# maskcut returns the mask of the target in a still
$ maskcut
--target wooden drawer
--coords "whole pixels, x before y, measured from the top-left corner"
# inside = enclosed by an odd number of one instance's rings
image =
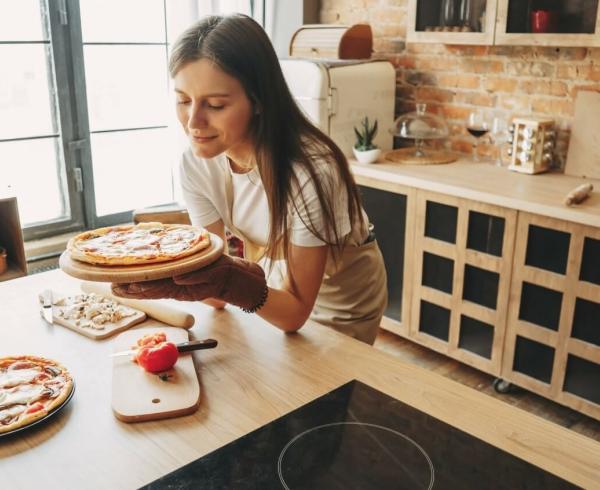
[[[291,57],[308,58],[339,59],[367,59],[371,58],[373,42],[371,27],[367,24],[358,24],[350,26],[338,25],[317,24],[303,26],[295,32],[290,41],[289,53]]]

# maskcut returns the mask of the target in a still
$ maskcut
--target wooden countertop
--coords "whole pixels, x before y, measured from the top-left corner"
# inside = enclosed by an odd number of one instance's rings
[[[410,187],[447,194],[472,200],[593,226],[600,227],[600,180],[579,178],[557,173],[545,173],[533,175],[522,174],[488,163],[478,163],[463,159],[456,162],[440,165],[408,165],[390,162],[370,164],[361,164],[354,160],[350,160],[351,167],[358,184],[374,187],[389,191],[403,193],[402,187]],[[594,192],[581,204],[569,207],[563,204],[564,197],[575,187],[586,182],[594,184]]]
[[[186,309],[195,314],[196,324],[191,331],[195,338],[213,337],[220,341],[217,349],[195,353],[202,391],[201,406],[195,414],[174,419],[134,424],[119,422],[112,413],[110,404],[111,364],[107,356],[111,349],[111,340],[94,341],[62,327],[46,325],[38,313],[37,292],[47,287],[67,293],[79,291],[79,282],[57,270],[0,283],[0,355],[33,354],[57,359],[70,369],[76,381],[76,395],[60,414],[40,426],[0,440],[0,460],[2,467],[2,486],[8,488],[38,488],[42,481],[44,489],[83,488],[131,489],[150,482],[271,421],[353,379],[357,379],[439,419],[585,488],[597,488],[600,481],[600,441],[592,440],[416,366],[403,363],[388,354],[315,324],[308,324],[296,335],[285,335],[256,316],[244,314],[233,307],[219,312],[201,304],[187,304]]]

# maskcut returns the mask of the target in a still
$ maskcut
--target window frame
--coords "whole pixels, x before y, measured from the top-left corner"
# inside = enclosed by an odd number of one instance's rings
[[[42,15],[46,16],[49,40],[38,43],[47,45],[52,63],[48,62],[53,80],[55,92],[48,95],[54,97],[53,106],[57,110],[56,119],[59,126],[57,138],[66,177],[63,182],[63,193],[70,217],[51,220],[22,227],[25,240],[37,239],[82,230],[132,221],[132,209],[104,216],[97,216],[96,209],[91,144],[86,87],[83,43],[79,0],[40,0]],[[85,43],[99,45],[108,44],[165,45],[165,76],[168,77],[166,70],[169,45],[166,30],[166,4],[163,0],[163,10],[165,17],[165,43],[142,42],[138,43]],[[169,127],[165,125],[95,131],[93,133],[161,128]],[[174,204],[174,200],[160,205]],[[32,137],[18,138],[24,140],[36,138]]]
[[[80,0],[39,0],[41,14],[48,40],[38,41],[8,41],[1,44],[33,43],[46,44],[47,52],[48,77],[52,77],[53,85],[49,86],[55,122],[58,126],[52,135],[28,136],[14,139],[25,140],[47,137],[55,137],[57,148],[57,171],[63,173],[60,182],[67,217],[29,224],[22,227],[24,240],[31,240],[131,221],[133,209],[98,217],[96,210],[91,141],[91,134],[99,133],[168,128],[169,124],[157,126],[119,128],[90,132],[85,76],[84,45],[164,45],[165,49],[165,75],[168,79],[167,66],[169,50],[168,15],[167,0],[162,0],[165,26],[164,42],[91,42],[83,44]],[[250,0],[252,15],[264,27],[266,16],[266,0]],[[175,197],[171,202],[157,203],[157,206],[175,204]]]

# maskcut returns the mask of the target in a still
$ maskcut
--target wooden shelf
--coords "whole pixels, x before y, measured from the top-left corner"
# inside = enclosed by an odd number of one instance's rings
[[[4,274],[0,275],[0,281],[6,280],[26,275],[27,273],[27,266],[22,233],[17,205],[17,201],[15,197],[7,197],[5,198],[0,198],[0,245],[6,249],[8,257],[7,261],[8,265],[7,270]]]
[[[20,267],[14,264],[9,263],[6,272],[0,275],[0,282],[22,277],[27,275],[27,271],[25,271]]]

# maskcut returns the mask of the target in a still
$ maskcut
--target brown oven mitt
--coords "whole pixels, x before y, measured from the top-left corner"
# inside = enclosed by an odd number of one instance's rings
[[[239,307],[248,312],[253,312],[264,305],[268,291],[264,271],[258,264],[239,258],[223,255],[216,261],[201,269],[182,275],[164,279],[126,284],[111,284],[112,292],[117,296],[136,299],[148,299],[171,298],[183,301],[199,301],[209,298],[216,298]]]

